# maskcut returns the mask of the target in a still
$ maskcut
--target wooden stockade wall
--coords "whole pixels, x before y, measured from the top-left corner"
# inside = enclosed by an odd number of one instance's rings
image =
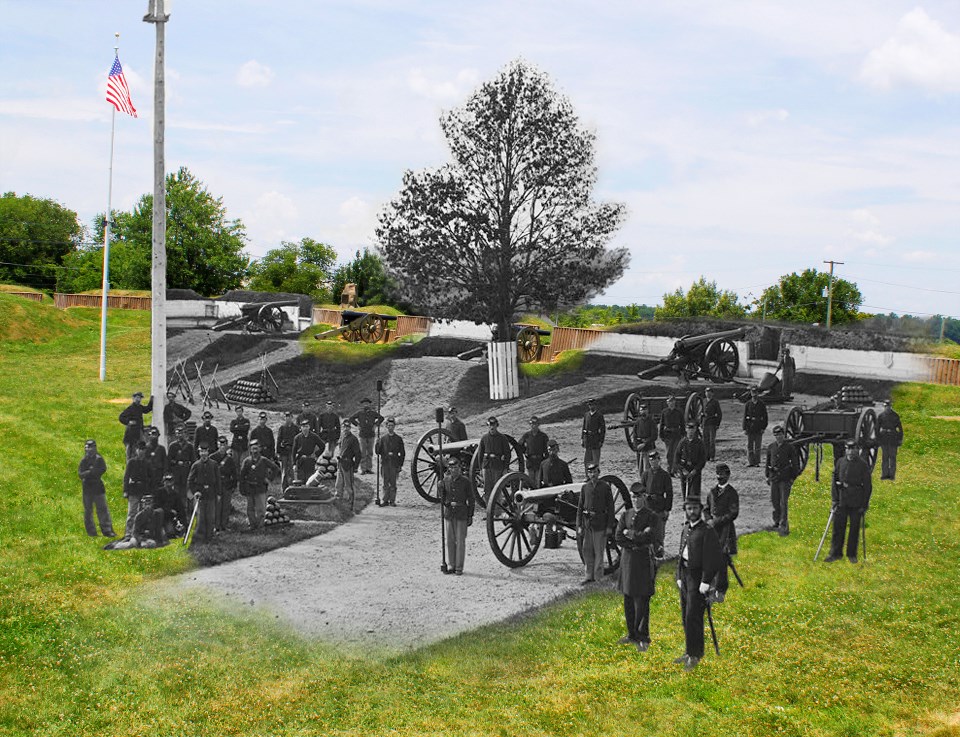
[[[102,295],[84,294],[70,294],[54,293],[54,304],[56,308],[63,309],[71,307],[102,307]],[[136,296],[126,296],[109,294],[108,299],[108,308],[143,310],[151,310],[152,297]]]
[[[556,327],[552,329],[549,346],[544,347],[542,361],[551,361],[561,352],[567,350],[580,350],[584,349],[593,343],[607,331],[593,329],[562,327]]]
[[[418,316],[398,316],[396,323],[396,330],[393,336],[396,340],[409,335],[420,334],[425,334],[429,332],[432,319],[428,317]]]
[[[319,308],[314,307],[313,310],[313,320],[314,324],[323,324],[330,325],[338,328],[341,324],[341,310],[337,309]]]
[[[43,293],[35,292],[4,292],[5,294],[9,294],[27,299],[38,302],[43,302]]]
[[[929,382],[936,384],[954,386],[960,386],[960,360],[934,357],[930,359],[930,373]]]

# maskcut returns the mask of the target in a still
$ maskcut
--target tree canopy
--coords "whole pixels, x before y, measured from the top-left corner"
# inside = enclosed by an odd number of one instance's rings
[[[317,302],[328,302],[331,298],[330,285],[336,260],[336,252],[329,246],[305,236],[297,243],[283,240],[279,248],[270,250],[258,261],[251,263],[249,289],[257,291],[296,293],[309,295]]]
[[[0,281],[18,283],[40,289],[52,289],[66,257],[81,245],[85,232],[78,219],[77,213],[64,207],[54,200],[7,192],[0,197]]]
[[[388,273],[401,298],[426,314],[491,323],[506,331],[517,313],[564,308],[583,303],[620,277],[629,261],[626,249],[607,249],[605,245],[624,219],[624,205],[594,202],[591,197],[596,178],[593,134],[580,126],[570,101],[555,91],[547,75],[518,59],[481,87],[460,107],[444,114],[439,121],[454,160],[438,169],[405,172],[400,192],[380,213],[377,235]]]
[[[333,300],[338,302],[346,283],[354,283],[357,287],[357,302],[359,306],[378,304],[387,304],[405,309],[406,305],[393,299],[393,291],[386,275],[382,259],[375,253],[365,248],[362,253],[358,249],[353,260],[340,266],[336,271],[333,278],[332,294]]]
[[[808,269],[799,274],[795,272],[780,277],[778,283],[766,289],[754,304],[767,318],[794,322],[826,324],[828,298],[827,290],[830,279],[829,273],[819,272],[815,269]],[[835,325],[856,321],[863,298],[856,284],[840,278],[833,278],[833,287],[831,323]]]
[[[708,282],[702,275],[699,280],[693,283],[686,293],[678,287],[673,293],[663,294],[663,307],[656,307],[655,320],[663,319],[705,316],[730,319],[746,317],[747,309],[738,303],[739,297],[735,292],[727,290],[719,290],[715,281]]]

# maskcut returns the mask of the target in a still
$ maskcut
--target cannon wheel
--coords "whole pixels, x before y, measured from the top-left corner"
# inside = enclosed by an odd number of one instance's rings
[[[428,446],[438,447],[441,435],[445,442],[454,442],[451,434],[447,429],[438,427],[430,430],[421,437],[416,446],[411,463],[410,469],[411,477],[415,490],[426,500],[433,503],[439,503],[439,483],[446,466],[437,450],[432,451],[428,450]]]
[[[382,340],[386,332],[387,323],[385,319],[379,316],[374,316],[364,321],[360,327],[360,337],[363,342],[368,343],[377,343]]]
[[[626,440],[631,450],[636,452],[637,448],[636,426],[636,422],[639,416],[639,409],[642,402],[642,397],[636,393],[630,393],[626,399],[623,412],[623,422],[631,424],[625,424],[624,429]]]
[[[517,333],[517,341],[518,359],[520,363],[530,363],[538,360],[542,350],[541,340],[538,330],[532,327],[524,327]]]
[[[861,457],[870,465],[872,470],[875,466],[878,455],[877,430],[877,421],[876,414],[873,408],[864,408],[861,413],[855,429],[855,440],[860,448]]]
[[[280,307],[269,305],[264,305],[257,310],[256,326],[266,332],[281,332],[284,320],[284,313]]]
[[[484,507],[488,504],[484,494],[483,471],[481,467],[480,448],[479,442],[470,461],[470,477],[473,481],[477,503]],[[504,434],[511,448],[511,457],[507,465],[504,475],[514,471],[523,473],[525,469],[522,452],[518,443],[511,435]]]
[[[615,518],[619,519],[619,517],[624,510],[632,508],[632,504],[627,486],[618,476],[612,475],[602,476],[600,480],[605,481],[610,485],[613,493]],[[613,535],[608,535],[606,547],[604,574],[608,575],[617,571],[619,567],[621,558],[621,548],[616,542]],[[583,561],[582,538],[578,531],[577,540],[577,545],[581,560]]]
[[[543,534],[543,524],[532,522],[524,514],[537,508],[536,502],[517,503],[514,498],[517,491],[537,488],[532,479],[524,473],[513,471],[504,475],[498,480],[491,493],[491,498],[486,517],[486,526],[488,541],[495,556],[503,564],[512,568],[524,566],[534,557],[540,546]]]
[[[684,424],[693,423],[700,427],[703,416],[703,397],[699,394],[693,391],[687,399],[684,412]]]
[[[790,411],[785,421],[784,425],[785,435],[788,441],[792,442],[797,451],[799,460],[799,473],[802,473],[806,466],[808,461],[810,451],[808,443],[802,440],[803,432],[803,415],[802,410],[798,407],[793,407]]]
[[[704,355],[704,364],[703,368],[711,380],[718,383],[729,381],[735,378],[739,363],[739,353],[735,343],[729,339],[723,338],[712,341],[708,346]]]

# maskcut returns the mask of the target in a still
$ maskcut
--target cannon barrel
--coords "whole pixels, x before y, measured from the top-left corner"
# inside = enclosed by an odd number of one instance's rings
[[[471,450],[476,448],[480,442],[478,438],[477,440],[454,441],[443,443],[442,448],[444,454],[457,452],[468,449]],[[423,446],[431,453],[438,452],[440,448],[439,444],[428,443]]]
[[[682,352],[694,346],[705,343],[709,343],[715,340],[743,338],[746,334],[748,328],[743,327],[731,330],[692,336],[686,336],[677,340],[674,345],[674,351],[678,353]]]
[[[566,492],[577,492],[582,488],[583,483],[576,483],[565,484],[537,489],[527,489],[521,490],[515,493],[514,498],[517,503],[530,502],[554,498]]]

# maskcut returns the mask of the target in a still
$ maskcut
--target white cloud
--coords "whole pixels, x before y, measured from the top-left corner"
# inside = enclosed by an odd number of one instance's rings
[[[747,115],[747,122],[750,127],[758,127],[769,122],[781,122],[787,120],[789,116],[789,112],[782,108],[777,109],[756,111]]]
[[[940,23],[934,20],[921,8],[916,8],[902,17],[893,36],[868,54],[861,68],[861,77],[867,84],[883,90],[899,87],[915,87],[934,92],[960,92],[960,36],[944,30]]]
[[[886,245],[893,242],[893,238],[882,233],[880,220],[867,209],[857,209],[851,215],[854,225],[847,231],[847,235],[851,238],[865,244]]]
[[[273,70],[269,67],[260,63],[255,60],[251,60],[242,65],[237,72],[236,79],[237,84],[243,87],[265,87],[269,86],[275,76]]]
[[[407,81],[409,88],[419,95],[435,101],[446,103],[463,98],[477,86],[479,79],[477,71],[473,69],[461,69],[453,80],[442,80],[438,81],[430,80],[421,68],[414,68],[408,74]]]

